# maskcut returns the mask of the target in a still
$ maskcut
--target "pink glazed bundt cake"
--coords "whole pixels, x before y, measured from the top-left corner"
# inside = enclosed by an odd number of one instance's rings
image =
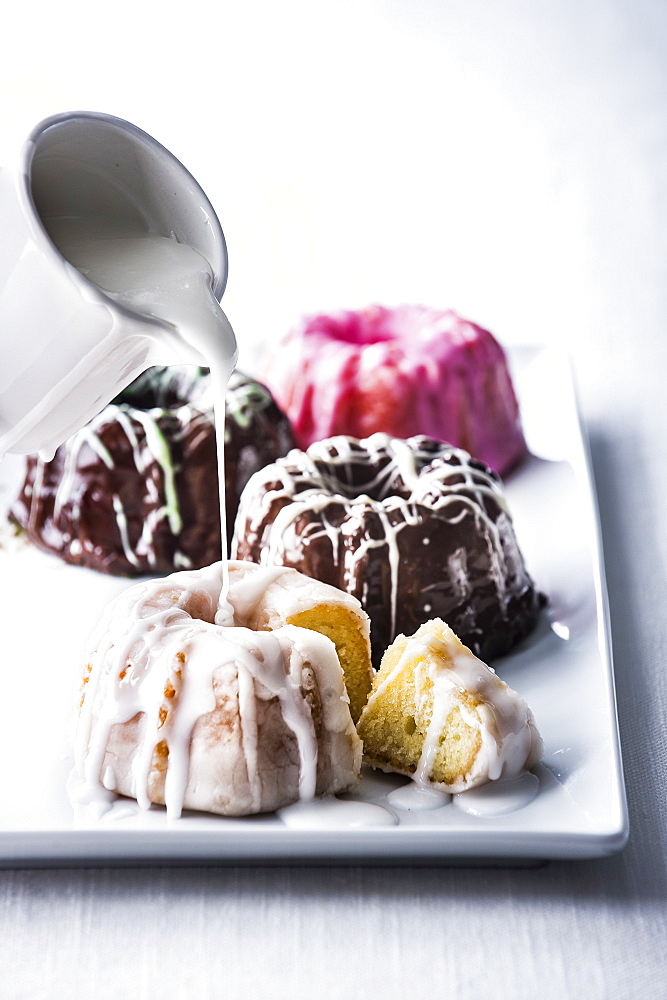
[[[520,460],[527,450],[505,352],[490,332],[452,312],[408,305],[390,309],[375,305],[360,311],[343,311],[306,317],[287,334],[270,355],[263,375],[279,406],[289,415],[300,448],[307,448],[312,442],[340,434],[363,438],[380,431],[401,439],[421,434],[461,447],[502,475]]]

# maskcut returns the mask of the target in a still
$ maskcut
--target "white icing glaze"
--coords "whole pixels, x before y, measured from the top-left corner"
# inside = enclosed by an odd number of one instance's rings
[[[390,805],[407,811],[429,811],[441,808],[449,804],[453,800],[451,795],[438,789],[412,782],[393,790],[387,796],[387,800]]]
[[[370,653],[370,626],[368,617],[355,597],[336,588],[306,576],[291,568],[282,566],[260,566],[246,561],[230,560],[228,564],[230,577],[230,600],[234,607],[236,619],[252,628],[274,628],[283,621],[322,604],[346,609],[355,616],[357,625]]]
[[[453,802],[456,807],[471,815],[483,817],[495,817],[523,808],[530,804],[540,791],[539,777],[530,772],[526,772],[516,777],[494,782],[454,795]]]
[[[222,563],[198,571],[177,573],[163,580],[139,583],[123,593],[107,607],[92,638],[89,665],[75,742],[75,761],[88,794],[110,788],[134,795],[144,809],[155,799],[156,751],[166,762],[164,799],[169,817],[178,816],[185,805],[202,809],[196,777],[190,769],[192,747],[198,724],[216,709],[216,689],[235,690],[241,734],[242,763],[251,803],[244,811],[257,812],[265,808],[265,783],[276,779],[261,772],[260,702],[277,701],[284,727],[294,735],[298,758],[298,798],[307,802],[316,795],[322,746],[334,775],[334,790],[351,786],[359,774],[361,746],[351,720],[338,657],[332,640],[318,633],[286,624],[272,631],[254,631],[244,625],[278,574],[244,564],[242,569],[231,568],[233,582],[227,594],[235,616],[232,625],[222,626],[216,622],[224,576]],[[110,750],[113,731],[133,720],[138,731],[131,755],[132,788],[125,789],[121,756]],[[304,696],[311,674],[315,678],[323,730],[332,744],[331,750],[317,736],[309,702]],[[334,746],[342,761],[334,759]]]
[[[331,796],[319,800],[315,803],[306,803],[300,802],[286,807],[278,811],[278,815],[288,828],[299,830],[310,830],[355,829],[372,826],[389,826],[397,824],[397,818],[387,809],[377,804],[353,800],[342,800]]]
[[[257,571],[247,573],[243,575],[235,574],[233,588],[229,592],[229,599],[233,604],[235,615],[242,620],[248,620],[259,602],[264,599],[268,587],[285,574],[285,568],[280,566],[259,567]]]

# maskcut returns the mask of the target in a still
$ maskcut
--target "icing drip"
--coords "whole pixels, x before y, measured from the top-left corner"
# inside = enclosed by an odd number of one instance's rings
[[[160,429],[158,422],[147,417],[142,411],[136,411],[135,416],[144,427],[146,447],[152,456],[158,463],[162,469],[166,504],[164,511],[169,523],[170,529],[173,535],[178,535],[182,528],[182,519],[179,508],[178,497],[175,484],[175,473],[168,441]]]
[[[139,561],[131,547],[129,540],[127,521],[121,499],[117,494],[113,494],[112,501],[114,512],[124,554],[130,563],[138,568],[140,564]]]

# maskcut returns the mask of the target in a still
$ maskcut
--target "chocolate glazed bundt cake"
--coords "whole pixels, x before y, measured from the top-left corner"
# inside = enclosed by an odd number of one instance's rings
[[[357,596],[370,617],[374,665],[398,634],[412,635],[422,623],[437,617],[447,622],[466,646],[486,661],[505,654],[534,628],[542,602],[525,567],[498,476],[463,451],[423,436],[402,440],[378,433],[363,441],[341,435],[311,445],[305,452],[296,449],[252,477],[242,495],[232,543],[232,557],[260,563],[290,566]]]
[[[10,514],[34,543],[71,563],[113,574],[134,576],[204,566],[221,558],[221,539],[215,428],[208,370],[193,366],[148,369],[93,420],[64,443],[49,462],[32,455],[27,461],[25,480]],[[228,539],[243,486],[254,472],[286,453],[295,444],[290,425],[264,386],[236,371],[231,377],[226,398],[225,445],[225,471]]]

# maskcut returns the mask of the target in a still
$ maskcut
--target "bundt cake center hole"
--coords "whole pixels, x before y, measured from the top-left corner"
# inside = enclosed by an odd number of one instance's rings
[[[382,502],[391,497],[410,499],[411,489],[405,482],[395,461],[389,456],[376,456],[374,461],[369,461],[369,456],[364,453],[339,454],[333,446],[326,460],[319,460],[315,462],[320,488],[326,493],[339,495],[350,500],[358,500],[367,498],[375,502]]]
[[[330,494],[338,494],[349,500],[360,500],[368,499],[377,503],[383,502],[392,497],[396,497],[400,499],[410,499],[411,492],[400,479],[395,475],[391,477],[380,475],[371,480],[359,482],[354,480],[350,481],[339,477],[323,477],[322,484],[323,490]]]
[[[339,318],[332,317],[327,325],[326,335],[335,340],[359,346],[367,346],[393,340],[396,332],[386,322],[382,323],[382,317],[371,313],[347,313]]]
[[[208,369],[192,365],[183,366],[151,367],[124,389],[112,402],[117,405],[127,404],[138,410],[145,411],[156,408],[167,410],[174,409],[197,400],[208,386]]]

